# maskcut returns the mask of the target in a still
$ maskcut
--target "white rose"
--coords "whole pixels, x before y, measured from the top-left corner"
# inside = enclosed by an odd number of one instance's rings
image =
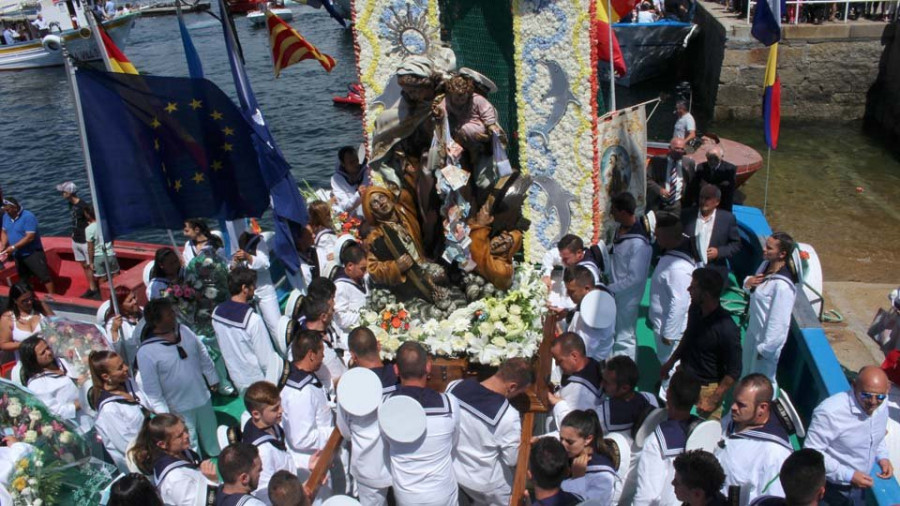
[[[32,410],[29,414],[29,420],[33,422],[36,422],[41,420],[42,419],[42,415],[40,411],[38,410]]]
[[[7,412],[11,418],[15,418],[21,415],[22,411],[22,407],[21,404],[11,404],[7,408]]]
[[[501,322],[495,322],[493,326],[496,333],[505,334],[507,333],[507,329],[505,325]]]
[[[483,336],[489,336],[493,331],[493,325],[488,322],[483,322],[478,325],[478,329],[479,333]]]
[[[30,430],[25,433],[24,440],[24,442],[28,443],[32,443],[36,442],[38,436],[37,432],[33,430]]]
[[[413,327],[409,330],[409,334],[412,339],[417,341],[421,339],[423,335],[423,331],[420,327],[416,326],[417,327]]]
[[[9,399],[9,404],[12,405],[17,405],[21,406],[21,401],[20,399],[16,397],[13,397]]]
[[[216,298],[218,294],[218,290],[216,288],[212,287],[207,287],[203,292],[205,298],[210,299],[214,299]]]
[[[61,433],[59,437],[59,439],[60,443],[64,444],[68,444],[72,442],[73,440],[73,435],[70,431],[66,431],[62,433]]]
[[[465,339],[461,338],[455,338],[451,341],[451,345],[454,351],[461,351],[467,349],[467,343]]]
[[[518,305],[514,305],[509,308],[509,313],[512,315],[520,315],[521,313],[521,309]]]
[[[491,343],[499,348],[503,348],[507,346],[508,343],[507,343],[506,339],[501,336],[498,336],[491,340]]]
[[[476,336],[471,332],[465,332],[463,336],[464,340],[465,339],[466,343],[470,345],[473,344],[476,339]]]
[[[400,346],[401,344],[400,340],[394,337],[393,337],[388,340],[387,344],[387,348],[392,352],[396,351]]]

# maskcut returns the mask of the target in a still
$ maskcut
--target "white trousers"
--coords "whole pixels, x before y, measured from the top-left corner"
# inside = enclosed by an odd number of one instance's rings
[[[644,291],[642,286],[640,291],[634,290],[619,293],[615,295],[616,307],[616,328],[615,341],[613,349],[613,356],[625,355],[636,361],[637,346],[636,333],[636,325],[640,303]]]
[[[191,445],[194,450],[206,457],[215,457],[220,453],[220,449],[217,438],[217,424],[214,411],[211,402],[207,401],[205,404],[197,408],[182,411],[177,414],[182,417],[190,435]]]
[[[281,316],[281,312],[275,292],[273,288],[272,291],[267,290],[261,293],[257,292],[259,298],[258,305],[258,309],[268,331],[269,335],[273,340],[275,346],[275,350],[282,356],[286,356],[286,344],[279,339],[277,332],[279,320]]]
[[[460,504],[467,506],[508,506],[510,499],[511,491],[508,487],[503,486],[489,492],[479,492],[460,486],[462,490],[462,494],[460,494]]]
[[[358,499],[361,505],[370,506],[383,506],[387,504],[387,498],[389,487],[379,488],[375,488],[367,486],[357,480]]]

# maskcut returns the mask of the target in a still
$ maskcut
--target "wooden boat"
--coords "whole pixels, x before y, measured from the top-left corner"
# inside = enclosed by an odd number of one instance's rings
[[[100,280],[101,300],[80,298],[81,294],[88,290],[88,285],[79,262],[75,261],[71,246],[71,239],[67,237],[42,237],[42,241],[57,293],[52,295],[54,300],[50,303],[55,312],[83,318],[85,315],[93,318],[102,302],[110,299],[110,288],[106,279]],[[114,248],[121,272],[113,278],[115,286],[121,286],[134,290],[141,305],[146,304],[145,287],[143,276],[144,269],[153,259],[156,251],[161,245],[122,241],[114,241]],[[20,280],[13,261],[7,261],[0,270],[0,299],[8,297],[10,286]],[[42,299],[46,296],[42,284],[35,279],[31,284]]]
[[[719,139],[719,143],[725,154],[724,159],[737,167],[737,175],[736,186],[739,187],[744,183],[756,172],[763,167],[763,159],[761,154],[751,147],[729,139]],[[694,152],[686,155],[699,164],[706,161],[706,153],[716,143],[710,139]],[[668,151],[668,143],[658,142],[648,142],[647,151],[648,157],[661,155],[665,156]]]

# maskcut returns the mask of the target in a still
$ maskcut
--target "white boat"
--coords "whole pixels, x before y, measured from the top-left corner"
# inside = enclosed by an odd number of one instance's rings
[[[252,26],[264,26],[266,23],[266,10],[255,10],[248,12],[247,17]],[[285,21],[289,21],[292,20],[293,14],[290,9],[282,7],[271,7],[267,9]]]
[[[51,27],[50,34],[59,36],[65,41],[67,49],[74,58],[81,61],[95,60],[100,58],[99,50],[85,18],[85,13],[79,8],[73,7],[71,1],[54,3],[50,0],[42,0],[42,14]],[[0,70],[19,70],[63,65],[62,51],[58,48],[45,48],[40,38],[9,45],[0,45]],[[139,13],[128,13],[103,22],[104,27],[116,45],[121,49],[125,47],[132,28]]]

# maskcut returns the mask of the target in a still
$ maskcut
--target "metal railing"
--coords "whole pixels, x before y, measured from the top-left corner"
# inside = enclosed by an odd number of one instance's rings
[[[896,21],[900,12],[900,0],[894,1],[874,0],[787,0],[788,11],[786,14],[791,24],[795,25],[800,24],[801,15],[801,11],[815,5],[834,5],[843,7],[843,24],[848,22],[851,5],[868,4],[874,3],[893,4],[890,14],[886,14],[891,20]],[[747,23],[752,25],[752,20],[753,6],[747,8]]]

